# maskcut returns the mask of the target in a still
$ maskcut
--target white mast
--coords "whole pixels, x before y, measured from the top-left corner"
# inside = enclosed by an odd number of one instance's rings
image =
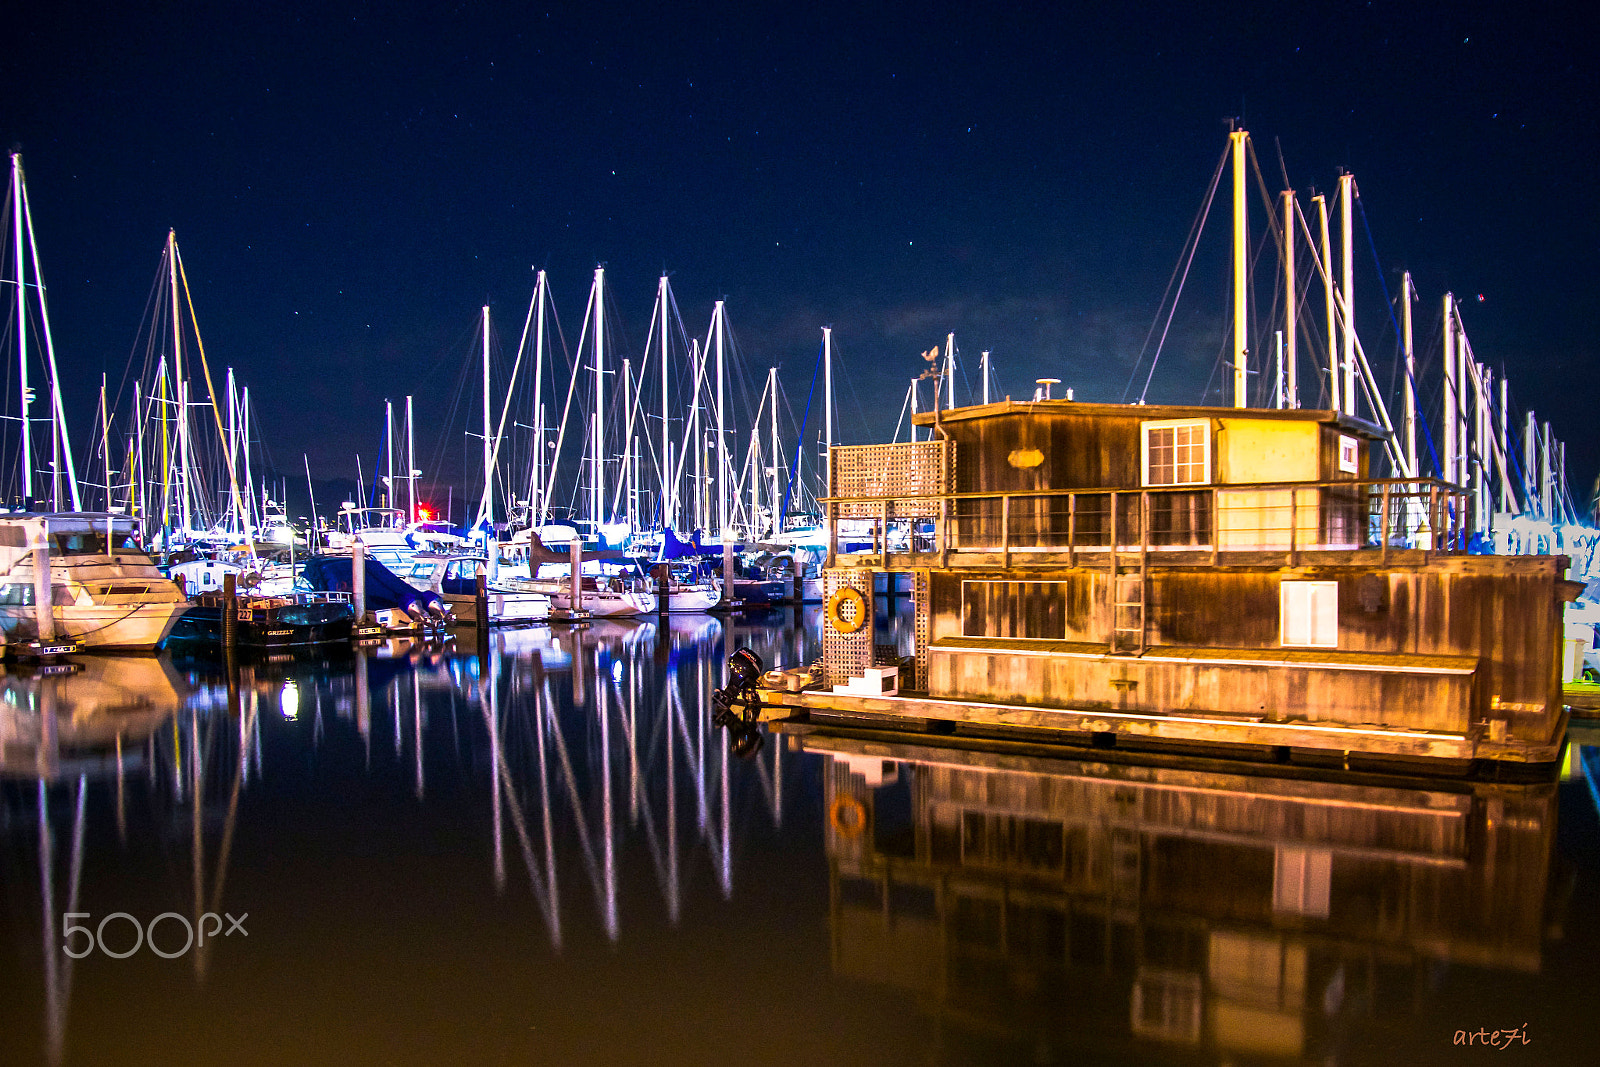
[[[954,383],[953,373],[954,367],[954,336],[952,332],[947,334],[946,357],[946,370],[945,374],[946,384],[946,410],[953,409]]]
[[[911,420],[909,425],[910,439],[914,444],[917,440],[917,431],[914,419],[918,412],[919,386],[920,377],[913,377],[910,383],[909,399]]]
[[[1536,454],[1537,423],[1535,413],[1530,409],[1525,419],[1523,449],[1524,453],[1523,462],[1524,494],[1528,514],[1536,512],[1542,499],[1536,478],[1537,467]]]
[[[826,494],[831,496],[831,451],[834,443],[833,432],[833,392],[831,327],[822,327],[824,347],[824,376],[825,388],[824,437],[827,452],[824,461],[824,481]]]
[[[1413,334],[1412,305],[1415,293],[1410,273],[1406,271],[1402,280],[1402,318],[1405,367],[1404,394],[1404,428],[1407,469],[1404,473],[1408,477],[1416,477],[1419,471],[1417,451],[1416,430],[1415,358]]]
[[[781,533],[781,509],[782,505],[780,483],[781,453],[778,429],[777,403],[778,399],[777,368],[769,368],[769,385],[772,403],[770,420],[772,468],[771,491],[772,519],[772,532],[774,536]]]
[[[393,402],[386,398],[385,403],[386,416],[385,423],[385,447],[386,461],[385,494],[384,506],[390,508],[395,507],[394,474]]]
[[[417,471],[415,465],[413,407],[413,396],[408,394],[406,398],[406,442],[407,446],[408,522],[415,522],[417,518],[415,483]]]
[[[1551,423],[1547,420],[1543,425],[1543,431],[1540,435],[1540,452],[1539,461],[1541,505],[1545,519],[1553,523],[1557,520],[1553,490],[1551,443],[1552,439]]]
[[[1510,450],[1508,412],[1508,380],[1503,374],[1499,381],[1499,421],[1498,430],[1500,454],[1503,458],[1500,468],[1501,504],[1501,512],[1511,513],[1513,507],[1513,496],[1509,476],[1509,462]]]
[[[599,525],[604,522],[604,332],[604,267],[597,267],[594,276],[595,301],[594,338],[594,363],[595,403],[592,436],[591,497],[590,517],[597,530]]]
[[[1468,413],[1465,393],[1469,368],[1467,340],[1457,305],[1454,313],[1453,322],[1456,335],[1455,349],[1457,362],[1456,375],[1458,393],[1456,409],[1458,421],[1457,436],[1457,460],[1459,469],[1456,484],[1467,485],[1470,461],[1468,439]]]
[[[15,287],[16,333],[18,345],[19,387],[21,439],[21,460],[25,506],[32,508],[31,499],[33,495],[31,440],[29,406],[31,401],[28,374],[26,320],[26,293],[23,233],[24,224],[22,200],[23,177],[20,153],[14,151],[11,155],[11,188],[15,242]]]
[[[1319,254],[1321,262],[1324,288],[1326,319],[1326,340],[1329,360],[1331,409],[1336,412],[1342,411],[1339,357],[1336,336],[1335,296],[1332,271],[1331,244],[1326,199],[1321,193],[1312,197],[1318,211],[1320,245]]]
[[[1274,406],[1279,409],[1283,409],[1286,405],[1287,387],[1285,369],[1284,330],[1275,330],[1275,350],[1276,376],[1274,390]]]
[[[725,302],[719,299],[715,304],[715,346],[717,367],[716,384],[717,456],[716,482],[718,489],[718,509],[719,531],[726,545],[730,535],[728,529],[731,482],[728,469],[725,409]]]
[[[536,276],[536,287],[535,368],[534,372],[535,388],[534,398],[535,414],[535,475],[530,504],[530,522],[535,526],[542,525],[545,503],[543,496],[545,489],[544,479],[546,458],[544,404],[542,399],[543,367],[545,339],[545,303],[547,299],[547,287],[546,272],[539,269]]]
[[[986,405],[990,403],[990,350],[984,350],[981,355],[982,377],[982,402]]]
[[[1443,401],[1444,445],[1443,469],[1446,480],[1453,483],[1458,482],[1457,445],[1457,411],[1460,401],[1459,383],[1457,379],[1456,332],[1454,326],[1454,305],[1453,294],[1446,293],[1443,299],[1444,343],[1443,357],[1445,384]]]
[[[238,409],[233,369],[229,367],[226,374],[226,386],[228,401],[228,424],[225,444],[227,451],[228,462],[236,468],[238,461]],[[243,518],[234,500],[231,497],[228,510],[234,533],[243,528]]]
[[[1234,376],[1233,407],[1247,408],[1247,339],[1248,319],[1246,275],[1247,255],[1246,159],[1245,154],[1249,134],[1243,130],[1234,130],[1230,135],[1233,163],[1233,285],[1234,321]]]
[[[676,503],[676,479],[672,478],[673,466],[670,439],[670,375],[668,333],[669,280],[664,273],[658,281],[658,303],[660,314],[661,415],[662,419],[661,489],[660,506],[662,529],[675,528],[677,524]]]
[[[704,355],[699,348],[698,337],[691,341],[691,359],[695,369],[695,378],[690,408],[690,431],[686,439],[686,445],[693,450],[694,459],[693,512],[695,529],[705,530],[708,523],[707,509],[705,500],[704,463],[706,449],[701,426],[701,397],[700,390],[704,375]]]
[[[493,433],[491,419],[490,342],[490,307],[486,303],[482,308],[482,443],[484,475],[482,500],[480,511],[486,524],[485,544],[486,552],[493,538]],[[495,553],[489,551],[489,559],[492,567]]]
[[[1285,368],[1285,406],[1292,409],[1299,408],[1297,373],[1297,314],[1294,225],[1296,210],[1295,192],[1291,189],[1282,191],[1283,217],[1285,326],[1283,331],[1282,356]]]
[[[1343,409],[1346,414],[1353,415],[1357,414],[1355,383],[1355,327],[1353,314],[1353,175],[1344,172],[1339,179],[1341,204],[1342,254],[1341,288],[1340,297],[1343,318],[1342,357],[1344,368]]]
[[[178,421],[177,432],[179,449],[180,519],[186,536],[192,525],[190,487],[190,444],[188,428],[188,390],[182,362],[181,327],[177,273],[177,259],[174,230],[169,229],[167,245],[174,353],[174,379],[178,400]]]
[[[626,506],[626,520],[631,527],[637,528],[636,505],[631,475],[634,438],[634,417],[631,372],[631,358],[624,357],[622,364],[622,400],[624,416],[624,448],[618,488]]]

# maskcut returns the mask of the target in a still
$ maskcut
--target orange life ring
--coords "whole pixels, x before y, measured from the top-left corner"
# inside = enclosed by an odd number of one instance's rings
[[[860,835],[865,828],[867,819],[865,809],[861,801],[850,795],[837,796],[829,810],[829,822],[834,831],[842,837],[852,839]]]
[[[840,634],[849,634],[857,632],[866,624],[869,609],[864,595],[852,586],[844,586],[835,592],[826,603],[826,617],[831,626]],[[853,603],[855,607],[853,620],[845,618],[841,609],[847,603]]]

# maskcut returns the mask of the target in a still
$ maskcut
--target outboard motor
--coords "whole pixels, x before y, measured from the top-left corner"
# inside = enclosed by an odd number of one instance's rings
[[[747,647],[741,647],[728,660],[728,680],[725,686],[712,692],[713,711],[712,720],[714,725],[728,729],[730,750],[733,755],[743,758],[753,756],[762,746],[762,737],[757,726],[761,705],[757,685],[763,671],[763,663],[759,656]]]

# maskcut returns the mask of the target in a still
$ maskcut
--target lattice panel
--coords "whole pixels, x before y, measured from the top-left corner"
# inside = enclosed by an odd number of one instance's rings
[[[920,692],[928,692],[931,630],[930,572],[924,569],[912,571],[913,579],[915,677],[914,688]]]
[[[824,571],[824,596],[828,599],[845,586],[854,587],[866,599],[867,623],[852,634],[839,633],[825,618],[823,624],[823,659],[827,685],[845,684],[851,677],[861,677],[872,664],[875,618],[873,591],[873,571],[837,568]]]
[[[952,480],[954,449],[953,442],[929,441],[909,443],[833,447],[830,458],[832,469],[831,489],[833,497],[846,498],[837,505],[839,518],[869,518],[881,515],[881,504],[874,502],[851,503],[850,499],[894,497],[893,515],[897,517],[934,517],[940,512],[937,499],[915,500],[919,497],[934,498],[949,491]]]

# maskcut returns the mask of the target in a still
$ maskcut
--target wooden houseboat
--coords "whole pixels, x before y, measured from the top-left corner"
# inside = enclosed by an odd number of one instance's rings
[[[1471,509],[1462,487],[1438,481],[1371,478],[1368,453],[1385,435],[1376,425],[1334,411],[1155,406],[1008,400],[918,416],[931,440],[832,449],[822,690],[762,693],[778,714],[968,732],[1046,732],[1052,739],[1102,745],[1198,746],[1285,759],[1554,762],[1567,725],[1559,678],[1563,603],[1578,595],[1565,558],[1468,555]],[[898,573],[911,576],[912,615],[874,610],[873,590]],[[842,552],[836,532],[841,522],[872,525],[871,551]]]

